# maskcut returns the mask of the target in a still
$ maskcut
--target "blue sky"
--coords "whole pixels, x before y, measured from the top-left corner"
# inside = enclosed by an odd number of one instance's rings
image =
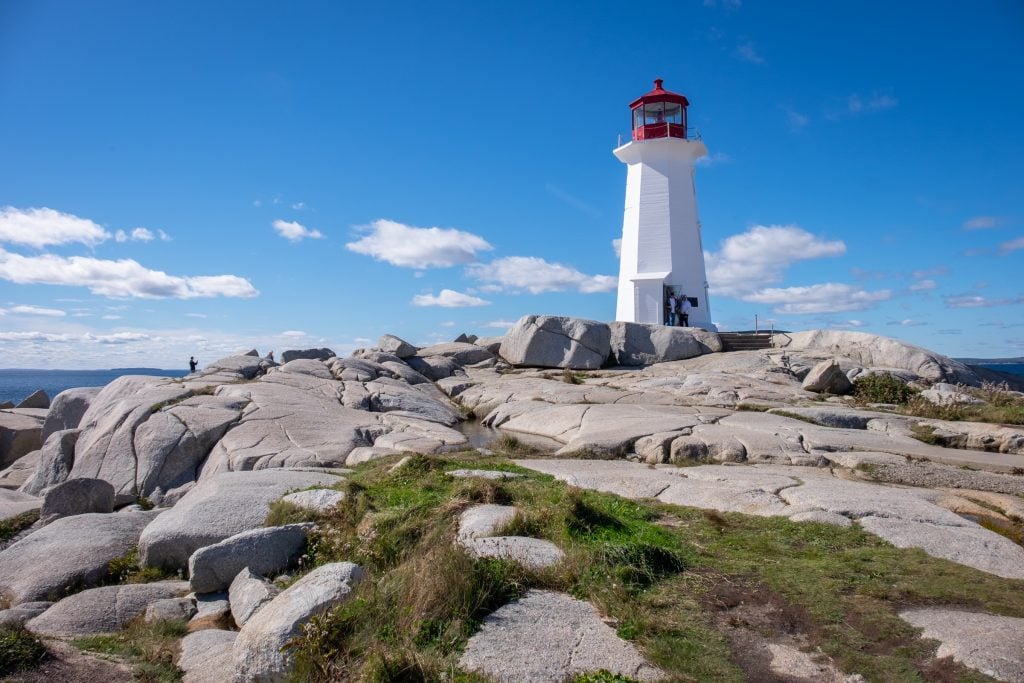
[[[690,99],[690,124],[699,129],[711,154],[697,172],[697,188],[715,320],[724,329],[751,328],[755,315],[786,329],[837,327],[886,334],[953,355],[1024,356],[1024,24],[1020,2],[839,3],[702,0],[625,5],[621,3],[68,2],[0,0],[0,367],[182,366],[192,353],[204,363],[241,348],[278,349],[327,345],[344,354],[388,331],[423,344],[462,333],[497,334],[524,313],[613,318],[618,262],[611,242],[620,235],[626,169],[610,153],[630,125],[628,104],[658,78]]]

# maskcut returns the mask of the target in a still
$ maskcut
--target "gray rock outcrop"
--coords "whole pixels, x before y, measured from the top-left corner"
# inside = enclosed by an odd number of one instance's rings
[[[502,683],[522,682],[557,683],[581,674],[603,670],[640,681],[658,680],[664,676],[661,671],[649,663],[633,645],[619,638],[613,628],[604,623],[594,606],[564,594],[548,591],[531,590],[521,599],[503,606],[485,619],[479,632],[470,639],[459,662],[461,667]]]
[[[143,618],[145,622],[168,621],[173,620],[188,621],[196,614],[196,604],[194,599],[189,597],[181,598],[163,598],[150,603],[146,608]]]
[[[109,513],[114,510],[115,492],[112,485],[101,479],[76,478],[54,485],[45,492],[40,514],[43,519],[53,516],[64,517],[89,513]]]
[[[36,531],[0,552],[0,592],[13,604],[44,599],[52,595],[60,595],[70,587],[95,585],[108,576],[108,563],[127,554],[136,546],[143,528],[157,516],[157,512],[132,512],[120,514],[85,514],[62,518]]]
[[[227,472],[216,475],[194,487],[170,510],[164,513],[145,528],[139,540],[140,557],[144,566],[160,566],[170,568],[186,568],[190,557],[196,550],[219,542],[242,532],[261,527],[266,517],[270,503],[289,491],[319,485],[329,485],[339,481],[336,475],[319,472],[274,469],[249,472]]]
[[[242,532],[217,543],[200,548],[191,555],[188,564],[191,588],[198,593],[208,593],[227,589],[241,570],[248,569],[260,575],[273,575],[289,567],[305,547],[308,532],[314,526],[310,524],[293,524],[284,526],[255,529]]]
[[[362,579],[362,570],[355,564],[343,562],[324,565],[312,571],[274,598],[255,614],[240,630],[233,649],[235,675],[243,680],[258,683],[269,683],[285,680],[293,667],[291,657],[284,646],[301,631],[301,627],[313,617],[349,599],[355,586]]]
[[[838,395],[849,393],[853,389],[853,385],[842,370],[838,362],[833,359],[823,361],[812,368],[804,378],[801,386],[804,390],[819,393],[828,393]]]
[[[602,366],[611,353],[609,325],[595,321],[568,317],[526,315],[520,319],[507,333],[500,346],[500,356],[513,365],[522,366],[579,369],[596,369]]]
[[[41,449],[39,461],[34,471],[20,488],[21,491],[35,495],[42,493],[44,489],[61,483],[67,480],[74,467],[75,449],[80,433],[79,429],[69,429],[55,432],[48,438]]]
[[[207,629],[188,634],[182,639],[177,664],[184,674],[182,683],[228,683],[234,679],[232,654],[234,643],[237,637],[237,632],[225,630]]]
[[[26,622],[26,628],[36,634],[52,637],[69,637],[116,632],[122,629],[132,620],[144,614],[148,606],[155,601],[179,596],[188,591],[187,583],[179,581],[166,581],[143,584],[133,584],[95,588],[72,595],[55,604],[39,616]]]
[[[245,568],[237,574],[231,583],[229,590],[229,599],[232,618],[237,626],[241,627],[265,605],[275,598],[281,591],[275,585]]]
[[[344,492],[332,489],[310,489],[312,490],[301,491],[285,495],[281,500],[299,507],[320,512],[324,511],[337,505],[343,501],[346,496]]]
[[[328,348],[310,348],[312,349],[294,350],[286,350],[281,355],[281,363],[283,364],[296,359],[309,359],[325,361],[336,356],[334,351]]]
[[[377,345],[382,352],[391,354],[401,359],[407,358],[416,354],[417,350],[416,347],[400,338],[390,334],[384,334],[379,339]]]
[[[901,612],[900,617],[914,626],[923,630],[922,637],[937,640],[941,643],[935,655],[938,659],[948,657],[997,680],[1011,682],[1024,681],[1024,619],[973,612],[969,612],[948,608],[936,607],[912,609]]]
[[[20,402],[16,407],[20,409],[50,409],[50,400],[48,395],[44,390],[40,389],[31,394]]]
[[[42,444],[41,434],[44,418],[31,412],[19,412],[17,408],[8,410],[0,410],[0,469],[6,468],[20,458],[33,451],[41,448]]]
[[[619,366],[636,366],[673,361],[698,356],[703,354],[721,351],[722,345],[717,334],[698,328],[686,328],[623,322],[613,322],[609,324],[611,353],[612,357]]]
[[[493,354],[484,348],[468,342],[451,342],[438,344],[421,349],[416,353],[420,358],[443,357],[450,359],[460,366],[472,365],[493,359]]]
[[[44,442],[56,431],[78,428],[93,399],[100,393],[102,387],[84,387],[68,389],[57,394],[51,404],[42,429],[42,438]]]

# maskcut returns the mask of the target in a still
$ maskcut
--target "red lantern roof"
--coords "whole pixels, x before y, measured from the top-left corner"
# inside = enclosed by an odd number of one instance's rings
[[[630,103],[630,108],[634,109],[646,103],[661,102],[671,102],[680,104],[685,107],[689,105],[687,98],[683,95],[666,90],[662,87],[663,79],[654,79],[655,88],[634,101]]]

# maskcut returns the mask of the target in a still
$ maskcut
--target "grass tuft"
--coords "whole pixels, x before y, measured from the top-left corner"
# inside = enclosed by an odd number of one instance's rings
[[[876,373],[855,378],[853,384],[854,388],[853,397],[860,403],[906,404],[916,392],[902,380],[886,373]]]
[[[0,675],[4,676],[31,669],[44,661],[48,655],[45,647],[39,639],[20,625],[2,625],[0,629]]]
[[[39,519],[40,513],[38,509],[24,512],[15,516],[0,521],[0,542],[7,541],[31,526]]]
[[[534,454],[539,450],[510,434],[503,434],[488,446],[490,449],[502,454],[513,456],[518,456]]]
[[[171,570],[158,567],[141,567],[138,549],[136,546],[123,556],[111,560],[108,564],[106,584],[145,583],[177,578],[177,573]]]
[[[84,651],[121,657],[134,669],[134,679],[148,683],[168,683],[180,681],[182,673],[174,663],[179,651],[179,640],[188,633],[185,620],[164,620],[148,623],[137,618],[119,633],[83,637],[72,641],[73,645]]]

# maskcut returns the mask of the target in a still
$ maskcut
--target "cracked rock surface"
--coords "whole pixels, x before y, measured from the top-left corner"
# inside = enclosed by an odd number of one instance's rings
[[[480,631],[470,639],[459,663],[462,667],[501,682],[559,683],[579,674],[602,670],[643,681],[652,681],[662,679],[662,672],[648,662],[633,645],[619,638],[613,629],[602,621],[596,609],[590,604],[558,592],[531,590],[521,599],[503,606],[485,619]]]

